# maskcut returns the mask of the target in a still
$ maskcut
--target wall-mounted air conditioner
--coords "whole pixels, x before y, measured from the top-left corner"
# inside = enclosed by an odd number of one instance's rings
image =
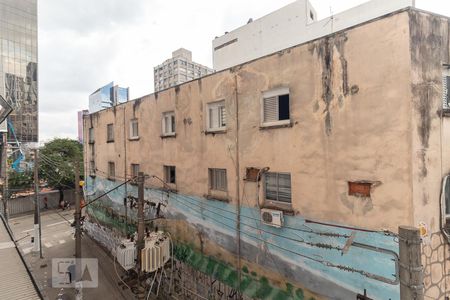
[[[283,212],[281,211],[269,209],[261,209],[261,222],[267,225],[275,227],[280,228],[283,226]]]

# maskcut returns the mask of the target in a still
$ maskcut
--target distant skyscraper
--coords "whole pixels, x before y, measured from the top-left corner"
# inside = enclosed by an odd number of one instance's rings
[[[8,141],[13,144],[17,141],[21,143],[34,142],[38,142],[38,82],[37,59],[37,0],[0,0],[0,93],[9,103],[13,107],[13,111],[9,117]]]
[[[93,113],[116,105],[122,103],[129,101],[129,88],[124,88],[117,86],[119,85],[114,85],[114,82],[112,82],[98,89],[93,93],[89,97],[89,113]]]
[[[172,53],[172,58],[167,60],[160,65],[154,67],[154,88],[155,92],[201,77],[213,73],[214,71],[207,67],[192,61],[192,55],[191,51],[181,48]]]
[[[83,119],[84,115],[90,114],[88,110],[81,110],[83,111],[78,111],[78,140],[81,144],[82,143],[84,142],[83,133]]]

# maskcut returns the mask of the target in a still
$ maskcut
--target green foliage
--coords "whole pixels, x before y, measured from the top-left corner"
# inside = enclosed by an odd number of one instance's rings
[[[40,150],[40,164],[39,168],[40,172],[40,178],[44,179],[50,187],[60,189],[71,188],[75,186],[74,164],[78,160],[80,168],[80,177],[83,173],[83,149],[82,144],[75,140],[58,138],[46,143]]]
[[[21,190],[28,189],[33,187],[34,180],[33,179],[33,172],[29,170],[22,172],[17,172],[13,170],[11,170],[8,174],[8,179],[9,189],[13,191],[16,190]]]

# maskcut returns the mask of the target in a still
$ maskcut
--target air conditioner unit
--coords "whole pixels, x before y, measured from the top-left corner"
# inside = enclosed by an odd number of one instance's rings
[[[281,211],[269,209],[261,209],[261,222],[267,225],[275,227],[280,228],[283,226],[283,212]]]
[[[118,263],[126,270],[130,270],[130,269],[134,268],[136,259],[136,247],[134,242],[127,241],[123,241],[116,249],[116,255]]]

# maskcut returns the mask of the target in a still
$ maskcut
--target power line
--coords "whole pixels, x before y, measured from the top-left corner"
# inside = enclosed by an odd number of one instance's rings
[[[346,266],[332,263],[332,262],[308,256],[286,248],[280,246],[254,236],[246,232],[238,230],[243,234],[272,246],[301,257],[307,259],[314,261],[328,267],[336,268],[344,271],[357,273],[363,276],[380,280],[379,278],[384,278],[384,277],[367,272],[363,270],[356,269]],[[237,229],[233,227],[216,219],[215,221],[220,224],[233,230]],[[174,198],[179,203],[186,206],[202,215],[202,213],[194,209],[185,204],[184,202]]]

